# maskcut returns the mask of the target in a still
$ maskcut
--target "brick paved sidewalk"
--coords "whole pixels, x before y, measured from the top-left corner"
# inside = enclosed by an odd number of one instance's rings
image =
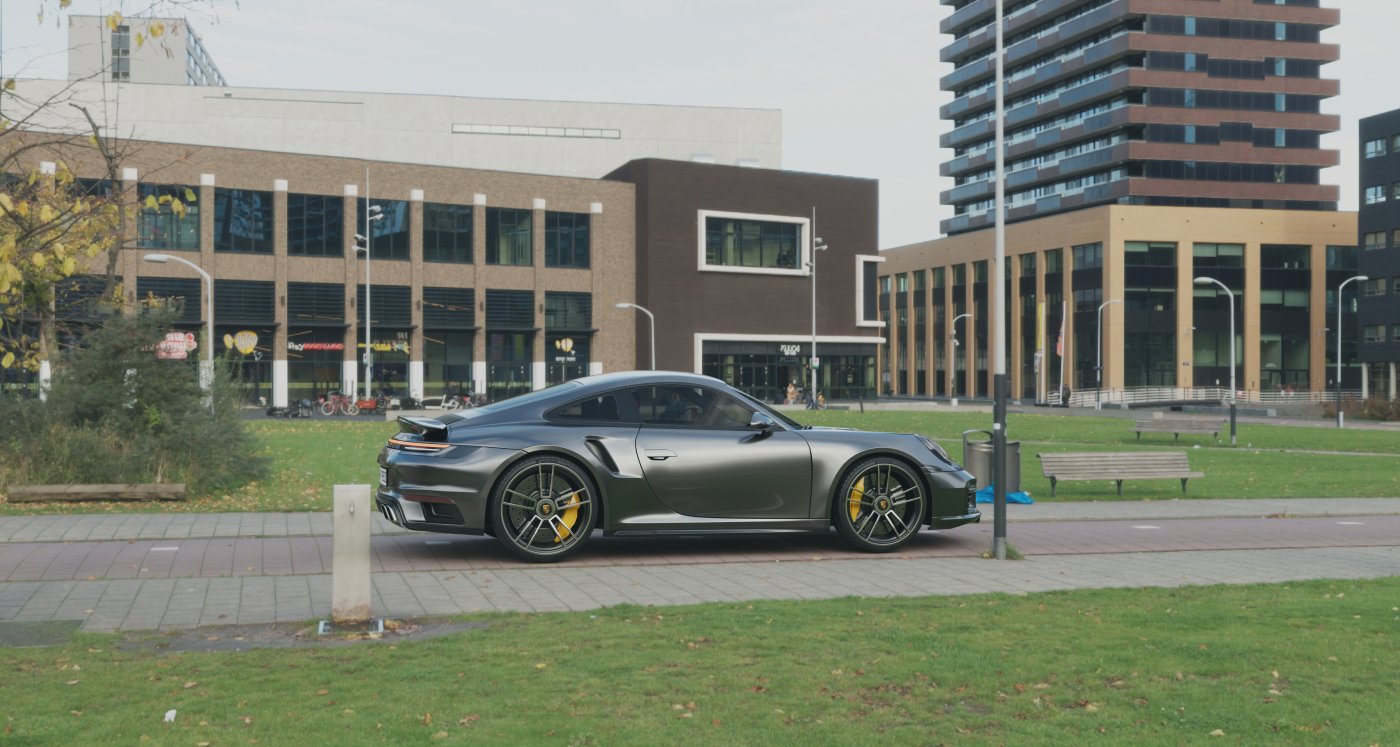
[[[296,513],[257,513],[165,514],[157,513],[0,516],[0,544],[24,542],[67,542],[105,540],[144,540],[248,537],[330,536],[331,528],[330,512],[304,512]],[[1012,521],[1118,520],[1209,518],[1252,518],[1280,515],[1293,517],[1328,516],[1400,515],[1400,498],[1295,498],[1283,499],[1109,501],[1095,502],[1040,502],[1029,505],[1009,504],[1007,517]],[[377,535],[410,533],[375,515],[371,531]],[[992,517],[991,504],[980,505],[987,521]]]

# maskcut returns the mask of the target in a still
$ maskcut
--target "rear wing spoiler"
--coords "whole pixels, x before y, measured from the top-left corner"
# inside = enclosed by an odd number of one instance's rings
[[[436,419],[420,417],[401,416],[397,418],[400,425],[409,431],[418,435],[426,441],[435,442],[446,442],[448,425]]]

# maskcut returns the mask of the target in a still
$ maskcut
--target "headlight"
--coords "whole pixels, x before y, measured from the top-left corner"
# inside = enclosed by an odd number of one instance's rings
[[[957,463],[953,461],[946,451],[938,444],[922,434],[914,434],[916,438],[927,448],[941,460],[947,463],[955,469],[958,468]]]

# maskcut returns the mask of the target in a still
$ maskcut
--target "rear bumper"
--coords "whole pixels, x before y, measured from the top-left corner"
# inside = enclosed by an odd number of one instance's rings
[[[411,530],[463,534],[484,534],[483,526],[466,526],[462,513],[455,502],[440,503],[409,500],[399,494],[389,491],[381,490],[376,493],[376,509],[385,519],[398,526]]]

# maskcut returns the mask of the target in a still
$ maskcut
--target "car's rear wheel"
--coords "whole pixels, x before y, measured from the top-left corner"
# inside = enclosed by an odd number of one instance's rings
[[[833,509],[836,528],[845,539],[859,549],[871,552],[888,552],[898,549],[912,538],[923,524],[926,502],[921,482],[905,463],[889,457],[877,457],[860,462],[847,474],[838,491]]]
[[[596,521],[597,492],[590,478],[572,462],[555,456],[539,456],[522,461],[509,470],[497,483],[490,502],[490,519],[493,532],[512,554],[531,562],[551,562],[559,560],[578,550],[591,535]]]

